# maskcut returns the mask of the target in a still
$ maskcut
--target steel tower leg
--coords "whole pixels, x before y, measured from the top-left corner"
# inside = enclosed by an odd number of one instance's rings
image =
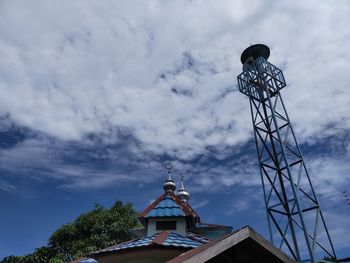
[[[285,251],[296,260],[300,262],[316,262],[316,258],[327,256],[334,258],[336,257],[333,245],[313,187],[287,113],[280,91],[286,85],[282,71],[267,61],[262,56],[250,57],[248,62],[244,66],[244,70],[238,77],[239,90],[249,97],[252,120],[260,170],[270,234],[272,243]]]

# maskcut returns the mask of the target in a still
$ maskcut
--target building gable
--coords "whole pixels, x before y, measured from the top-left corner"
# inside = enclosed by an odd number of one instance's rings
[[[251,228],[248,226],[217,241],[211,242],[182,254],[166,262],[167,263],[196,263],[201,262],[216,263],[237,262],[244,263],[253,262],[286,263],[296,263],[291,258],[275,247]]]
[[[200,219],[198,215],[188,202],[182,202],[173,192],[169,192],[169,191],[164,193],[146,208],[143,212],[139,214],[139,220],[145,227],[148,235],[153,235],[153,234],[163,230],[167,230],[176,232],[180,234],[185,234],[188,229],[194,227],[196,223],[200,223]],[[170,225],[168,229],[163,228],[156,226],[161,224],[166,225]],[[176,227],[171,228],[171,223],[165,223],[171,221],[176,221],[175,223]]]
[[[164,197],[163,198],[152,210],[147,213],[144,217],[150,218],[151,217],[185,217],[186,215],[181,207],[176,203],[174,199],[168,195]]]

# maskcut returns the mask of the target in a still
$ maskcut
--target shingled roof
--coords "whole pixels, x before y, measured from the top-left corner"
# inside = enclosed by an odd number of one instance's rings
[[[115,252],[136,248],[147,247],[152,246],[175,247],[179,247],[191,249],[196,248],[211,241],[203,237],[197,235],[191,234],[181,235],[177,233],[164,231],[163,232],[157,233],[151,236],[147,236],[129,241],[104,249],[95,252],[90,255],[94,257],[94,256],[106,253],[117,253]]]
[[[167,263],[186,263],[211,262],[232,262],[234,256],[234,262],[243,262],[241,263],[256,262],[283,263],[296,263],[296,262],[258,234],[255,230],[248,226],[247,226],[229,235],[224,236],[219,240],[209,242],[180,255],[166,262]]]
[[[165,196],[152,210],[145,215],[145,217],[184,217],[186,216],[184,212],[176,202],[169,196]]]
[[[170,192],[165,192],[157,199],[151,204],[141,213],[139,215],[140,220],[153,217],[192,217],[195,223],[200,223],[200,218],[193,208],[186,202],[182,202],[174,193]]]

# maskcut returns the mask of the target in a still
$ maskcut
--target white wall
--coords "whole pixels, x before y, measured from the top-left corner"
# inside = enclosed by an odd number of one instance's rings
[[[185,218],[151,218],[148,220],[147,235],[150,236],[156,233],[164,231],[165,230],[159,231],[157,231],[156,228],[156,221],[176,221],[176,230],[168,230],[171,232],[175,232],[183,235],[186,234],[186,223]]]

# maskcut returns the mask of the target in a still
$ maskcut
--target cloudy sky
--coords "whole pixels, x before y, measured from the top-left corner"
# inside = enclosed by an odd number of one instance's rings
[[[64,223],[71,221],[82,212],[93,208],[95,202],[109,207],[115,200],[130,201],[140,211],[162,192],[161,185],[166,176],[165,163],[172,160],[176,174],[184,173],[187,187],[191,194],[191,202],[205,222],[228,224],[238,228],[249,224],[266,237],[268,233],[250,117],[248,98],[238,92],[236,77],[241,71],[240,54],[249,44],[266,43],[271,49],[270,62],[283,69],[288,85],[283,91],[284,99],[339,255],[350,256],[350,207],[345,199],[350,193],[350,73],[350,4],[349,0],[265,1],[252,0],[188,1],[98,1],[1,0],[0,9],[0,258],[11,254],[20,255],[46,243],[51,232]]]

